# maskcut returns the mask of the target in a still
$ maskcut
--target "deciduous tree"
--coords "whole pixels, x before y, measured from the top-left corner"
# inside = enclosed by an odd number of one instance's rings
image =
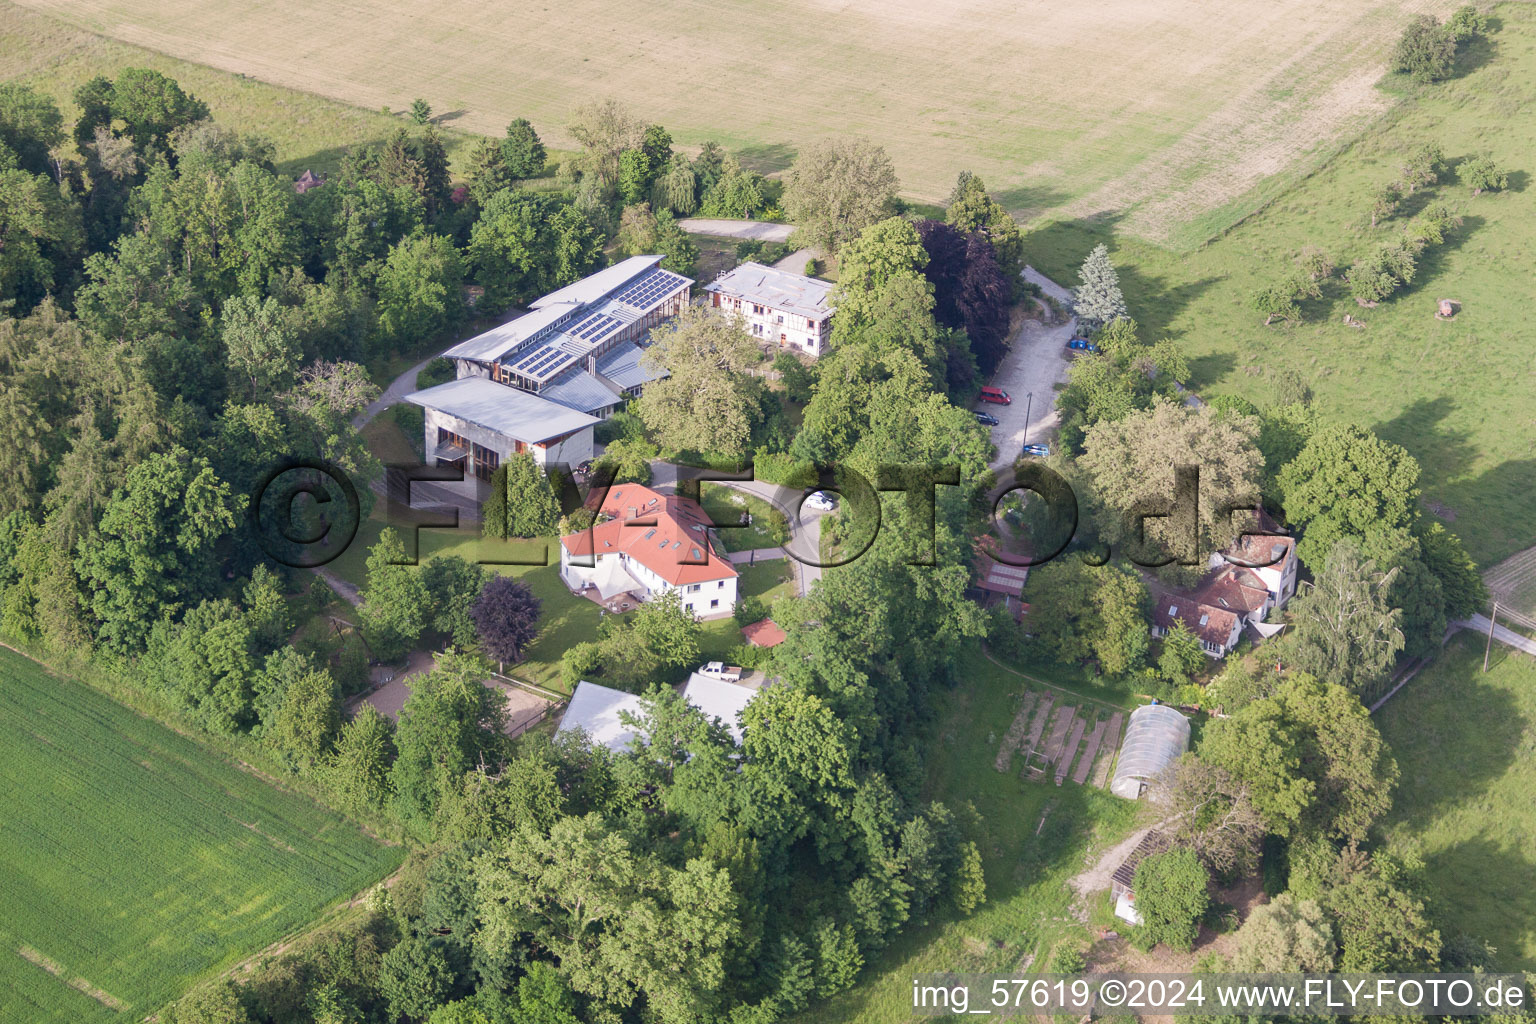
[[[700,310],[685,310],[671,327],[652,332],[653,342],[641,360],[654,371],[667,371],[668,377],[649,383],[636,404],[636,411],[659,444],[670,449],[716,453],[730,457],[744,456],[761,400],[761,383],[746,371],[760,360],[756,344],[740,325]]]
[[[807,146],[787,173],[783,201],[785,211],[796,224],[807,243],[834,252],[889,213],[899,185],[891,160],[882,148],[862,139],[831,139]]]
[[[1283,643],[1285,661],[1302,671],[1339,684],[1358,694],[1365,692],[1386,677],[1405,643],[1401,625],[1404,612],[1392,604],[1393,585],[1399,569],[1379,573],[1375,562],[1363,556],[1358,542],[1348,537],[1337,542],[1313,582],[1303,582],[1296,597],[1286,611],[1292,626]]]
[[[1137,914],[1142,918],[1141,933],[1150,944],[1163,943],[1176,951],[1188,951],[1198,932],[1199,922],[1209,905],[1209,875],[1192,850],[1175,849],[1145,857],[1137,866],[1134,878]]]
[[[526,584],[500,575],[493,575],[487,580],[473,604],[471,615],[485,654],[501,663],[520,661],[526,648],[538,635],[541,603]]]

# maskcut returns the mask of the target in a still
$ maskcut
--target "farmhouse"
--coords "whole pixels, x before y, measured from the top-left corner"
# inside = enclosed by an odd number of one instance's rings
[[[830,322],[835,311],[827,302],[832,283],[748,261],[723,274],[705,288],[713,307],[742,317],[755,337],[775,342],[781,347],[803,352],[814,358],[822,355],[830,338]]]
[[[651,328],[676,314],[688,304],[693,280],[660,268],[661,255],[632,257],[534,301],[528,313],[449,348],[442,354],[455,362],[457,380],[408,395],[407,400],[426,409],[425,446],[428,465],[461,465],[486,480],[504,459],[517,452],[532,451],[537,462],[579,463],[593,457],[593,426],[656,376],[641,365],[642,344]]]
[[[1283,608],[1295,593],[1298,571],[1293,537],[1272,534],[1244,534],[1225,552],[1211,555],[1208,575],[1194,591],[1161,594],[1157,602],[1151,629],[1154,636],[1164,636],[1176,620],[1182,621],[1200,639],[1203,651],[1212,658],[1223,658],[1236,646],[1245,628],[1257,642],[1272,636],[1284,627],[1264,622],[1271,610]],[[1260,529],[1276,530],[1273,523],[1261,514]]]
[[[641,602],[665,593],[677,593],[684,607],[700,618],[723,617],[735,610],[738,576],[729,559],[716,550],[709,528],[710,518],[696,502],[673,495],[664,496],[642,485],[624,484],[609,491],[597,512],[600,519],[592,528],[561,537],[561,578],[573,592],[605,603],[624,593]]]

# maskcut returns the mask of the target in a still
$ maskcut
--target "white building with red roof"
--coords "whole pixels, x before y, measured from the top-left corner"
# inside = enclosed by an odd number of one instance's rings
[[[1180,619],[1200,639],[1204,652],[1212,658],[1223,658],[1235,647],[1247,627],[1258,641],[1276,634],[1284,627],[1265,622],[1271,611],[1283,608],[1296,591],[1298,567],[1294,538],[1278,534],[1252,533],[1243,535],[1225,551],[1211,555],[1209,573],[1194,592],[1160,594],[1153,616],[1152,635],[1163,636]],[[1279,529],[1261,512],[1258,529],[1271,531]]]
[[[572,592],[605,602],[625,592],[643,601],[665,593],[677,593],[683,606],[702,619],[732,614],[738,597],[738,574],[726,556],[717,549],[709,528],[710,519],[696,502],[673,495],[663,495],[643,485],[631,483],[614,486],[604,498],[598,512],[599,521],[591,528],[561,537],[561,577]]]

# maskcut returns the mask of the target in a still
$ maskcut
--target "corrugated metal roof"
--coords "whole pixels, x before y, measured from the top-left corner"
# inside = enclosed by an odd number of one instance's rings
[[[637,716],[643,714],[639,696],[582,680],[573,693],[556,735],[582,730],[591,742],[617,752],[627,751],[638,732],[620,719],[620,714],[625,712]]]
[[[686,701],[703,712],[707,719],[719,719],[726,727],[735,742],[739,745],[742,741],[743,731],[739,721],[740,713],[757,694],[756,690],[694,671],[681,694]]]
[[[645,368],[640,361],[644,351],[635,344],[627,344],[614,349],[600,358],[597,363],[597,371],[623,389],[637,387],[665,376],[665,372],[657,373]]]
[[[540,397],[583,412],[590,413],[617,405],[622,399],[585,369],[568,374],[546,386],[540,392]]]
[[[630,258],[555,291],[533,302],[531,308],[540,309],[553,304],[564,303],[590,304],[599,300],[659,264],[665,257],[661,255],[639,255]]]
[[[828,304],[828,296],[833,283],[748,261],[724,274],[705,287],[706,292],[717,292],[817,320],[834,311]]]
[[[501,385],[482,377],[466,377],[405,396],[407,401],[423,407],[437,410],[525,443],[535,443],[552,439],[595,424],[599,420],[587,414],[518,389]]]

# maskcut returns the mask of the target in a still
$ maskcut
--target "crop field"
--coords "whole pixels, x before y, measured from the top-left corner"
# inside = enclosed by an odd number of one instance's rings
[[[383,878],[403,857],[304,797],[281,790],[85,686],[53,676],[15,652],[0,650],[0,861],[0,1021],[32,1024],[145,1018],[196,980],[283,937],[327,907]]]
[[[587,100],[614,95],[688,145],[714,137],[765,171],[784,167],[804,142],[832,134],[862,133],[888,147],[909,196],[925,202],[942,200],[962,167],[978,172],[1018,213],[1078,216],[1115,210],[1129,231],[1157,241],[1198,241],[1247,207],[1242,201],[1273,176],[1313,165],[1389,104],[1373,87],[1398,28],[1413,12],[1450,10],[1451,0],[1210,0],[1110,0],[1106,3],[888,0],[875,4],[826,3],[821,0],[652,0],[572,0],[534,10],[508,2],[407,0],[364,10],[346,0],[160,3],[155,0],[24,0],[24,5],[115,40],[371,109],[424,97],[455,127],[498,133],[511,118],[526,115],[549,141],[570,146],[564,126],[573,108]]]
[[[1322,418],[1360,423],[1410,451],[1421,462],[1424,505],[1464,539],[1475,560],[1487,568],[1536,542],[1536,391],[1531,384],[1536,368],[1536,281],[1530,273],[1532,225],[1536,223],[1536,136],[1521,115],[1536,102],[1536,8],[1521,3],[1495,6],[1489,36],[1460,58],[1456,77],[1414,93],[1379,125],[1258,214],[1193,253],[1179,254],[1122,235],[1113,217],[1040,226],[1026,238],[1026,252],[1035,266],[1062,283],[1075,285],[1077,266],[1095,242],[1108,241],[1131,309],[1149,339],[1174,337],[1189,357],[1195,388],[1201,395],[1239,394],[1267,407],[1274,370],[1297,370],[1310,385]],[[1304,302],[1301,323],[1266,328],[1250,304],[1256,291],[1283,278],[1303,247],[1319,246],[1342,267],[1403,232],[1406,213],[1370,228],[1369,191],[1396,178],[1404,155],[1426,142],[1441,145],[1449,164],[1485,151],[1510,172],[1510,189],[1474,197],[1448,172],[1439,186],[1414,195],[1407,215],[1437,197],[1452,203],[1464,219],[1442,245],[1423,254],[1414,282],[1373,309],[1361,309],[1349,296],[1339,273],[1328,283],[1322,300]],[[1457,300],[1462,308],[1451,322],[1433,316],[1438,298]],[[1342,323],[1346,313],[1366,323],[1358,330]]]
[[[1482,673],[1483,642],[1472,633],[1462,632],[1441,657],[1399,692],[1375,717],[1402,770],[1386,832],[1391,845],[1415,852],[1425,863],[1431,885],[1431,909],[1447,940],[1463,932],[1496,946],[1503,970],[1536,971],[1536,897],[1530,884],[1536,869],[1530,838],[1536,828],[1536,807],[1530,796],[1536,785],[1536,661],[1494,643],[1489,673]]]
[[[147,67],[168,75],[207,103],[218,122],[238,131],[261,134],[276,143],[278,169],[295,176],[307,167],[325,175],[335,171],[346,149],[383,140],[405,123],[402,118],[359,108],[100,37],[46,16],[0,0],[0,80],[22,80],[55,98],[68,121],[77,115],[71,97],[76,89],[95,75],[113,77],[125,67]],[[476,137],[445,125],[445,143],[453,160],[465,158]]]

